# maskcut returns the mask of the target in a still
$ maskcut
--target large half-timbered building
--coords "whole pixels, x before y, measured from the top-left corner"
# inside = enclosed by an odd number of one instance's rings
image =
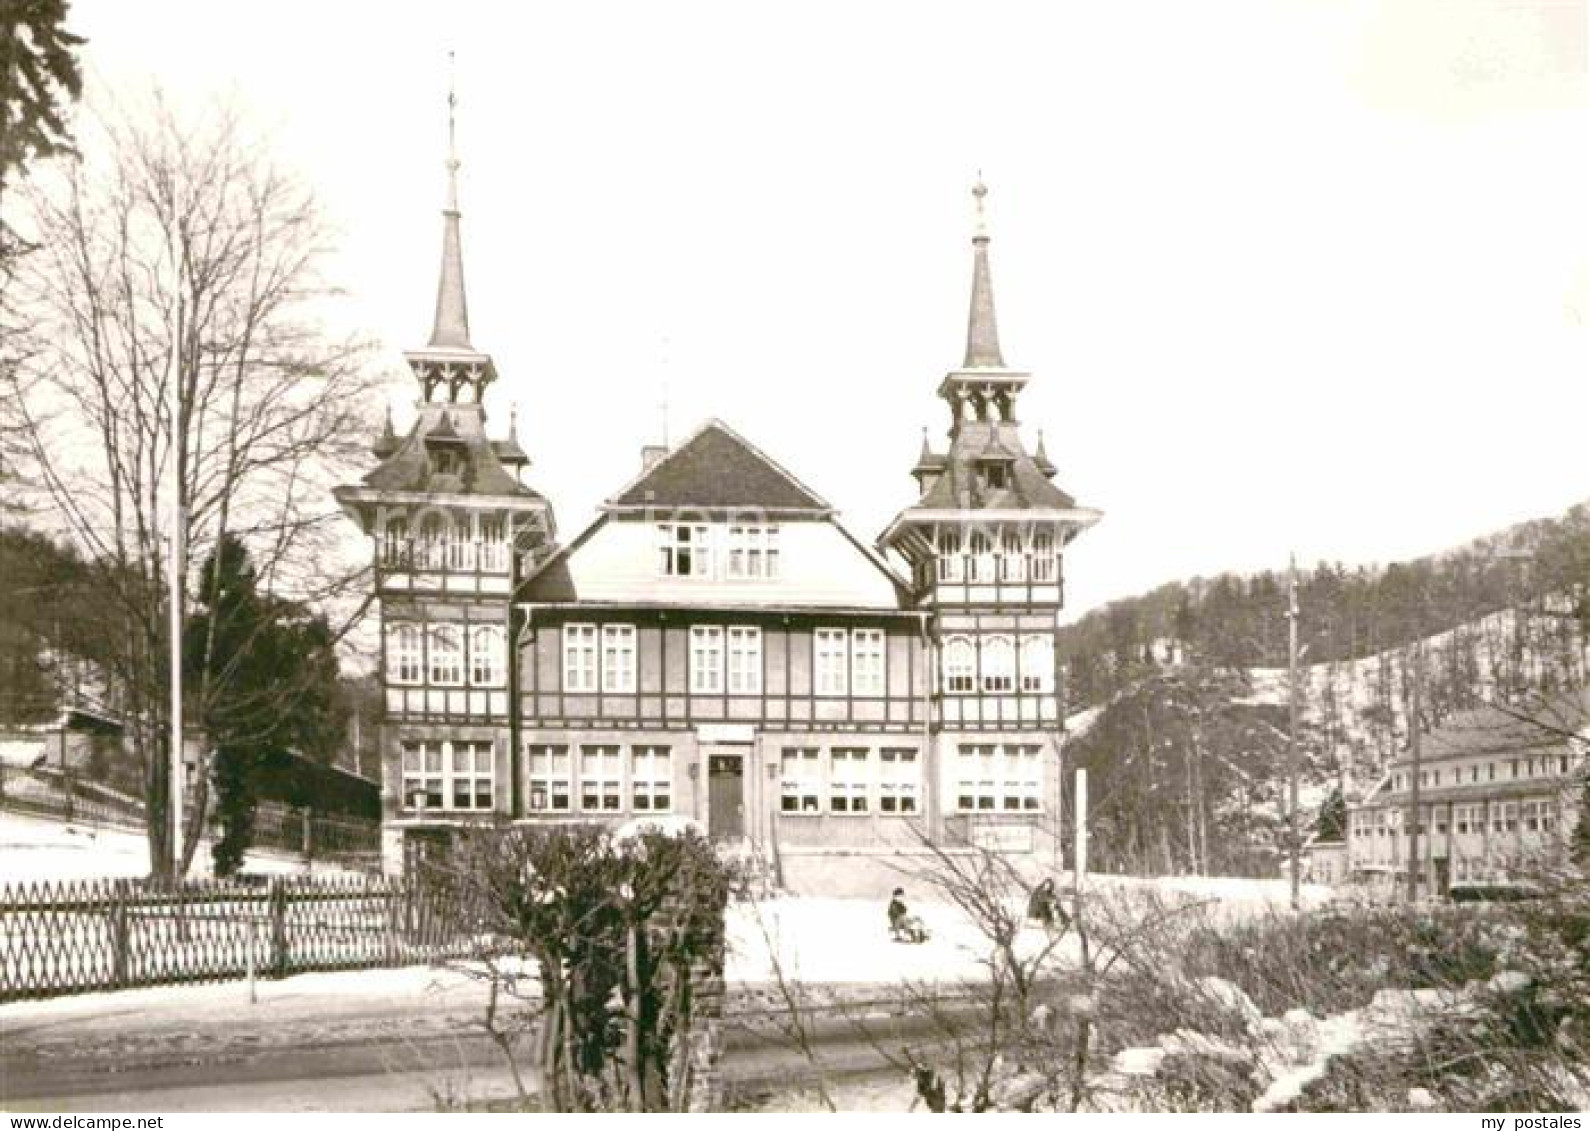
[[[1048,851],[1058,815],[1063,699],[1056,640],[1067,544],[1098,518],[1057,487],[1042,442],[1028,453],[1016,409],[1028,375],[1005,365],[998,339],[980,184],[966,357],[938,386],[950,419],[946,451],[924,447],[913,473],[920,495],[869,545],[840,524],[833,506],[728,424],[712,419],[671,449],[646,448],[637,476],[614,491],[588,528],[560,545],[548,501],[522,482],[528,460],[513,434],[488,436],[484,397],[496,369],[471,343],[465,297],[454,162],[450,162],[440,287],[430,343],[406,355],[421,392],[414,426],[400,439],[389,425],[374,447],[378,466],[337,496],[369,538],[380,618],[385,856],[390,869],[467,823],[485,820],[623,822],[666,815],[694,819],[713,837],[782,859],[966,841],[1018,852]]]

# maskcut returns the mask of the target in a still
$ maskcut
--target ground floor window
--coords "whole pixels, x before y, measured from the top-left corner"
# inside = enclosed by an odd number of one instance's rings
[[[913,748],[883,748],[879,755],[879,777],[878,792],[880,813],[913,814],[919,812],[919,775],[918,752]]]
[[[820,796],[822,785],[822,773],[819,750],[815,748],[785,748],[781,755],[781,811],[787,813],[816,813],[820,811]]]
[[[402,746],[402,797],[405,810],[490,811],[494,805],[493,744],[488,741],[441,741],[406,742]]]
[[[580,777],[581,810],[587,812],[620,810],[622,771],[618,745],[581,746]]]
[[[572,784],[572,766],[568,747],[560,745],[529,745],[528,750],[529,807],[532,812],[567,812],[571,806]]]
[[[870,778],[870,751],[865,748],[834,748],[830,753],[829,808],[833,813],[866,813],[869,808]]]
[[[1039,746],[1023,744],[963,744],[958,747],[956,763],[956,809],[965,812],[1035,812],[1041,809],[1041,762]]]
[[[631,771],[631,788],[632,806],[635,811],[657,813],[671,811],[672,771],[670,748],[665,746],[637,746],[632,748]]]

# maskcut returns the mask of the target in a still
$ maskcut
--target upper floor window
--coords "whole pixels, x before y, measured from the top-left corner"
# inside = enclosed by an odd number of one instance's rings
[[[701,694],[719,694],[724,690],[723,673],[723,629],[718,626],[692,626],[690,633],[689,670],[691,692]]]
[[[971,642],[963,637],[952,637],[944,644],[942,661],[943,667],[942,675],[944,692],[958,694],[969,693],[975,690],[976,667],[976,654]]]
[[[969,559],[967,580],[973,582],[991,582],[995,580],[993,545],[992,537],[985,531],[976,530],[971,533],[968,541]]]
[[[387,516],[383,525],[382,562],[389,566],[405,566],[409,564],[410,545],[408,525],[406,516],[400,514]]]
[[[1053,532],[1048,530],[1038,530],[1033,533],[1031,553],[1031,579],[1035,582],[1054,582],[1058,576],[1058,560],[1055,550]]]
[[[462,626],[449,624],[432,625],[429,636],[429,682],[436,685],[457,686],[463,684],[463,668],[464,654]]]
[[[664,523],[657,526],[659,542],[659,567],[662,576],[679,577],[711,577],[710,527],[703,524]]]
[[[874,697],[883,695],[885,687],[885,634],[881,629],[854,629],[851,635],[851,689],[853,696]]]
[[[506,636],[504,627],[500,625],[482,625],[474,628],[471,633],[470,648],[470,684],[480,687],[499,687],[505,682]]]
[[[819,696],[842,696],[848,693],[848,635],[845,629],[828,629],[820,628],[815,631],[814,651],[815,691]]]
[[[1007,488],[1009,484],[1009,468],[1002,462],[990,462],[982,466],[983,481],[986,488],[992,490],[1001,490]]]
[[[634,625],[622,624],[606,624],[601,626],[602,652],[601,672],[602,690],[609,693],[633,693],[636,688],[636,631]]]
[[[938,533],[937,546],[938,577],[940,581],[960,581],[963,577],[963,564],[960,531],[954,528],[941,528]]]
[[[564,625],[563,645],[564,691],[574,693],[588,693],[598,691],[597,642],[597,629],[595,625],[583,624]]]
[[[981,682],[983,691],[989,693],[1008,693],[1014,689],[1015,666],[1014,648],[1010,639],[1002,636],[994,636],[984,639],[981,649]]]
[[[392,683],[405,684],[418,684],[423,682],[424,666],[423,629],[419,624],[406,623],[389,626],[389,638],[391,642],[390,676]]]
[[[762,630],[757,627],[731,626],[728,630],[728,689],[731,694],[760,694],[762,687]]]
[[[415,567],[434,570],[446,568],[448,525],[439,514],[432,513],[423,518],[418,528],[418,540],[413,557]]]
[[[731,524],[728,528],[727,576],[732,579],[778,578],[780,564],[779,527],[771,525]]]
[[[1020,689],[1025,692],[1046,693],[1054,691],[1054,654],[1052,637],[1044,636],[1027,636],[1022,639],[1020,659]]]
[[[999,568],[1000,580],[1006,582],[1021,582],[1026,579],[1028,559],[1020,535],[1017,531],[1006,530],[1001,537]]]
[[[485,514],[478,517],[479,545],[479,569],[489,572],[504,572],[508,569],[509,559],[506,521],[503,515]]]

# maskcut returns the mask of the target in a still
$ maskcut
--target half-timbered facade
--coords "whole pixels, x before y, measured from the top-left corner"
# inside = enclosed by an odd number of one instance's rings
[[[427,348],[407,355],[420,389],[417,420],[402,439],[388,426],[374,448],[380,465],[338,497],[368,536],[382,624],[384,799],[388,867],[463,824],[485,820],[622,822],[663,816],[691,818],[715,838],[783,857],[969,840],[1022,852],[1044,850],[1057,823],[1063,698],[1055,637],[1066,545],[1096,518],[1057,487],[1042,445],[1028,455],[1014,410],[1028,375],[1006,368],[999,354],[985,231],[977,229],[967,359],[939,385],[951,417],[947,452],[924,451],[914,472],[920,496],[870,545],[839,523],[834,507],[729,425],[712,419],[671,449],[646,448],[637,475],[612,493],[589,528],[557,546],[549,503],[520,481],[527,459],[513,438],[489,438],[483,397],[496,370],[469,341],[455,189],[450,190],[435,330]]]

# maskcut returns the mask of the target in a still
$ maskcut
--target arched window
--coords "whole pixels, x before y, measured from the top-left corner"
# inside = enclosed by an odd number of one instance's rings
[[[414,624],[395,624],[388,627],[390,676],[393,683],[412,685],[421,683],[423,678],[423,651],[421,628]]]
[[[1008,637],[994,636],[983,640],[981,650],[981,674],[983,691],[989,693],[1006,693],[1014,690],[1015,663],[1014,646]]]
[[[504,681],[505,665],[505,629],[500,625],[483,625],[473,629],[470,642],[470,684],[479,687],[501,687]]]
[[[1047,636],[1027,636],[1022,641],[1020,657],[1020,685],[1023,692],[1048,693],[1054,691],[1054,655],[1052,638]]]
[[[942,653],[942,681],[945,694],[963,694],[975,691],[976,659],[975,651],[970,641],[963,637],[951,637],[944,645]]]
[[[448,624],[438,624],[431,627],[429,655],[430,681],[433,685],[457,686],[463,683],[463,632],[461,626]]]
[[[506,526],[503,515],[491,514],[479,515],[479,541],[480,567],[483,571],[494,572],[505,572],[508,564]]]
[[[960,581],[963,576],[963,560],[961,554],[961,545],[960,530],[953,528],[941,528],[938,533],[938,577],[940,581]]]

